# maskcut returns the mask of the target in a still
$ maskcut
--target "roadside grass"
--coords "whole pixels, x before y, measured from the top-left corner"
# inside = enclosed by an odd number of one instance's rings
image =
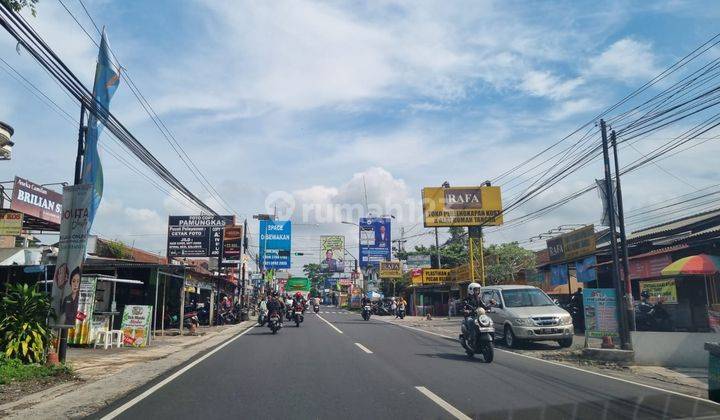
[[[72,370],[68,365],[50,366],[46,366],[38,364],[23,364],[18,360],[14,359],[10,359],[0,356],[0,385],[4,385],[13,382],[19,382],[42,378],[65,376],[72,376]]]

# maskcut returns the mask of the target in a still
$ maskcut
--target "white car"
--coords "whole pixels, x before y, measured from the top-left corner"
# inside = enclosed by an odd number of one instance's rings
[[[504,338],[505,344],[509,347],[517,347],[521,341],[556,341],[562,347],[569,347],[573,344],[574,329],[571,316],[567,311],[561,308],[539,288],[531,286],[515,285],[499,285],[482,287],[482,300],[489,306],[492,299],[496,303],[488,313],[494,323],[496,332]]]

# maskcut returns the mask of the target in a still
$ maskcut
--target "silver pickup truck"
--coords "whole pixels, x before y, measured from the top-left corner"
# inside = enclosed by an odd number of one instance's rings
[[[483,302],[490,307],[491,300],[496,302],[488,313],[494,323],[496,333],[504,338],[505,344],[509,347],[516,347],[523,341],[557,341],[561,347],[570,347],[573,342],[574,329],[571,316],[568,312],[556,305],[553,300],[541,290],[533,286],[513,285],[486,286],[481,289]]]

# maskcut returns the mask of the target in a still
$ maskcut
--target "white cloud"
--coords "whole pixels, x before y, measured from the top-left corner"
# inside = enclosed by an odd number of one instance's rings
[[[583,78],[575,78],[563,81],[558,77],[547,71],[529,71],[524,75],[520,85],[520,88],[535,96],[548,97],[554,99],[559,99],[566,98],[572,94],[577,87],[584,83]]]
[[[651,44],[638,41],[631,38],[623,38],[610,46],[597,57],[590,59],[588,71],[588,75],[598,77],[614,79],[626,82],[635,82],[649,79],[660,73],[657,63],[657,59],[653,53]]]

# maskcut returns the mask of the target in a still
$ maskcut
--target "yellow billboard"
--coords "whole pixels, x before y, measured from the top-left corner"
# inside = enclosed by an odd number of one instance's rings
[[[401,261],[380,261],[379,274],[381,278],[403,278],[402,266]]]
[[[452,270],[450,269],[422,269],[423,284],[435,284],[444,283],[449,281],[449,277]]]
[[[501,194],[500,187],[490,186],[475,186],[471,187],[427,187],[422,189],[424,227],[481,226],[497,226],[503,223]]]

